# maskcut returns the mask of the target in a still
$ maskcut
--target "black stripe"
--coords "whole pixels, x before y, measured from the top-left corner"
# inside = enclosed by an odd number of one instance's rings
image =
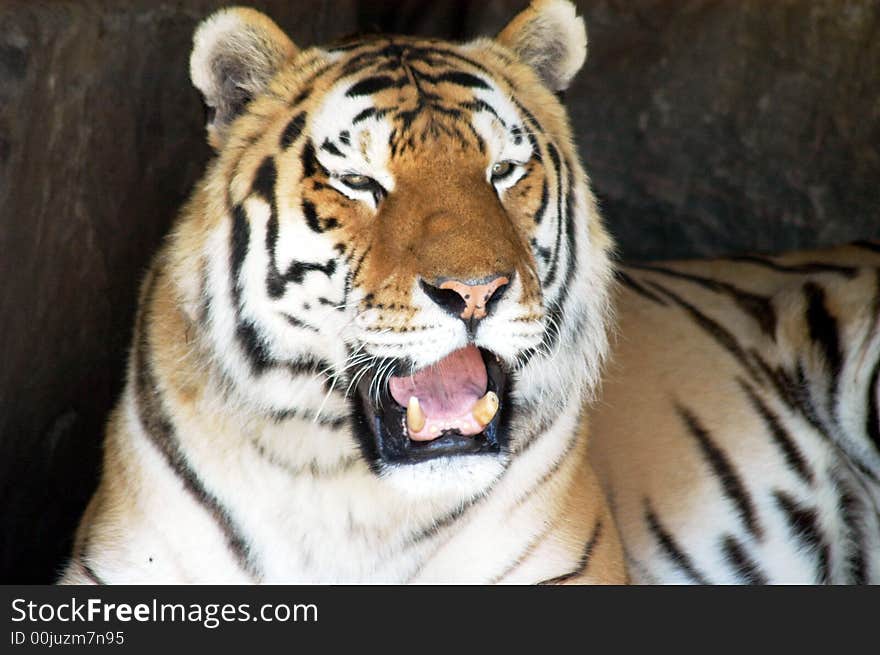
[[[822,422],[812,402],[808,385],[805,379],[801,365],[797,365],[797,372],[794,376],[779,367],[773,368],[755,351],[751,350],[749,354],[752,360],[756,363],[764,377],[769,380],[781,401],[793,411],[799,412],[825,442],[844,457],[848,458],[859,470],[863,474],[874,482],[878,482],[878,477],[860,458],[856,453],[845,450]]]
[[[241,319],[239,302],[241,291],[239,280],[241,265],[246,252],[249,235],[249,225],[247,221],[246,213],[239,204],[233,209],[234,219],[232,234],[232,284],[235,314],[238,321],[236,328],[236,336],[254,373],[260,374],[269,368],[280,365],[271,356],[255,325],[251,321]],[[316,264],[293,261],[284,276],[279,273],[275,259],[275,250],[278,234],[278,224],[273,191],[268,196],[271,208],[266,234],[266,246],[270,260],[266,277],[267,292],[272,299],[283,295],[286,282],[301,283],[306,273],[313,270],[332,275],[336,268],[336,260],[330,260],[324,264]],[[288,320],[301,323],[300,327],[314,328],[288,316]],[[264,181],[272,176],[267,171],[263,177]],[[260,195],[268,192],[266,188],[261,188]]]
[[[567,174],[562,190],[561,198],[564,202],[565,207],[564,218],[562,222],[566,238],[567,251],[566,264],[566,269],[561,285],[563,290],[560,294],[559,302],[564,303],[574,275],[577,264],[576,233],[574,224],[573,179],[573,170],[567,158],[564,162]],[[557,263],[559,258],[558,245],[557,246]]]
[[[531,125],[532,129],[527,132],[530,136],[533,131],[544,135],[544,130],[540,123],[534,115],[514,97],[515,98],[511,98],[517,108],[525,117],[527,122]]]
[[[275,202],[275,189],[277,181],[277,170],[273,156],[269,155],[263,159],[255,175],[252,185],[252,192],[261,196],[270,204],[274,206]]]
[[[849,576],[848,583],[862,585],[868,582],[867,565],[864,549],[863,514],[864,510],[860,500],[847,483],[833,476],[831,476],[840,491],[838,506],[842,520],[848,532],[845,542],[848,547],[846,559]]]
[[[542,285],[546,288],[555,282],[560,254],[560,250],[563,225],[563,213],[564,209],[563,198],[563,181],[560,156],[558,151],[552,143],[548,143],[547,148],[551,160],[555,178],[557,183],[557,203],[556,212],[557,218],[555,242],[553,250],[553,260]]]
[[[268,368],[273,367],[277,364],[270,355],[263,341],[259,335],[253,323],[246,321],[240,321],[236,327],[236,336],[254,373],[259,374],[263,373]]]
[[[402,47],[390,41],[376,41],[375,43],[365,44],[365,47],[369,47],[372,49],[352,55],[344,65],[337,80],[354,75],[359,72],[376,64],[381,60],[386,58],[399,59],[403,51]]]
[[[880,267],[873,269],[873,272],[875,280],[875,285],[874,298],[870,315],[875,317],[880,316]],[[880,332],[880,323],[875,323],[873,328],[870,333],[872,335],[875,333]]]
[[[647,264],[629,264],[631,268],[649,271],[694,283],[713,292],[729,296],[742,310],[758,323],[764,333],[772,338],[775,334],[777,318],[771,299],[748,292],[728,283],[680,271]]]
[[[478,98],[472,100],[460,102],[458,106],[471,112],[474,113],[485,111],[491,114],[502,126],[506,127],[506,123],[498,113],[496,109],[484,100]],[[522,139],[517,134],[517,138]]]
[[[285,293],[285,282],[278,270],[276,260],[276,252],[279,230],[277,206],[275,195],[275,186],[277,182],[277,169],[272,156],[267,156],[260,165],[252,185],[252,192],[263,197],[270,207],[270,214],[266,225],[265,246],[269,262],[267,269],[265,284],[267,293],[270,298],[277,299]],[[254,340],[245,335],[243,343],[252,344]]]
[[[569,442],[561,453],[547,470],[526,490],[521,493],[511,505],[512,508],[517,508],[534,496],[535,492],[548,482],[560,471],[562,467],[569,459],[572,452],[580,442],[577,434],[572,438],[570,438]],[[520,440],[520,448],[517,452],[512,454],[520,455],[531,445],[528,441],[532,435],[528,435],[525,440]]]
[[[825,303],[825,293],[823,289],[813,282],[808,282],[802,287],[807,303],[807,311],[806,315],[811,339],[821,347],[830,373],[828,409],[831,416],[836,417],[834,406],[837,398],[839,378],[843,363],[843,354],[841,348],[836,319],[829,313]]]
[[[317,233],[322,233],[328,230],[338,229],[339,225],[339,221],[333,217],[329,217],[325,218],[318,215],[315,204],[307,199],[303,198],[301,206],[303,215],[308,226],[311,230]]]
[[[866,433],[873,445],[876,451],[880,454],[880,411],[878,411],[878,395],[880,395],[880,366],[880,359],[874,366],[868,385],[866,392],[866,405],[868,409],[866,419]]]
[[[420,77],[434,84],[443,83],[447,83],[470,88],[488,89],[492,88],[487,82],[480,78],[467,72],[459,71],[448,71],[435,76],[428,75],[422,72],[418,73]]]
[[[726,561],[730,564],[736,574],[745,584],[754,585],[766,585],[768,582],[766,575],[762,572],[756,562],[747,554],[743,545],[730,535],[725,535],[722,540],[721,548]]]
[[[556,344],[560,339],[563,326],[562,320],[563,308],[562,302],[567,294],[567,290],[563,287],[560,293],[562,297],[551,302],[547,310],[547,317],[546,325],[539,350],[545,352],[552,352]]]
[[[546,264],[549,260],[552,253],[549,248],[545,248],[539,245],[535,238],[531,238],[530,243],[533,248],[535,252],[536,257],[540,259]]]
[[[376,107],[370,107],[363,110],[356,115],[352,120],[352,124],[355,125],[378,113]]]
[[[532,150],[532,159],[538,162],[543,163],[544,159],[540,146],[536,138],[532,132],[528,132],[527,137],[529,140]]]
[[[427,526],[413,533],[406,541],[413,545],[435,536],[445,528],[451,525],[464,515],[468,509],[482,499],[482,496],[477,496],[460,505],[437,520],[432,522]]]
[[[841,349],[836,319],[829,313],[825,301],[825,293],[823,289],[813,282],[807,282],[803,289],[808,304],[807,311],[807,317],[811,339],[821,345],[826,359],[834,376],[838,375],[842,366],[843,355]]]
[[[320,329],[304,321],[286,313],[282,313],[282,315],[289,324],[295,327],[308,330],[316,333],[320,333]]]
[[[350,134],[348,130],[344,130],[339,133],[338,138],[340,142],[347,146],[351,144],[350,138]]]
[[[521,126],[516,125],[511,128],[511,135],[513,136],[514,142],[517,146],[521,143],[522,139],[522,135],[523,131]]]
[[[135,351],[135,384],[137,412],[145,433],[163,456],[170,469],[175,473],[187,491],[206,511],[214,520],[223,534],[230,550],[244,570],[257,580],[261,577],[243,533],[228,511],[204,485],[182,451],[176,435],[174,426],[164,407],[162,393],[155,379],[151,362],[151,346],[147,326],[153,292],[156,281],[155,274],[150,281],[138,320],[138,340]]]
[[[751,349],[750,354],[752,360],[757,364],[765,378],[770,381],[780,399],[791,409],[800,413],[816,431],[828,441],[833,443],[833,438],[819,418],[811,399],[808,386],[804,377],[802,369],[798,363],[796,375],[791,374],[780,367],[772,368],[760,354]]]
[[[281,297],[285,292],[285,281],[278,270],[276,258],[276,251],[279,228],[277,213],[273,197],[270,208],[270,216],[267,222],[265,240],[265,245],[267,252],[269,262],[268,263],[266,279],[266,290],[270,298],[276,299]]]
[[[812,262],[797,264],[782,264],[767,258],[749,255],[739,255],[725,258],[734,261],[748,263],[760,266],[782,273],[806,274],[815,273],[833,273],[842,275],[848,278],[854,278],[858,273],[858,269],[854,267],[818,262]]]
[[[280,146],[282,150],[285,150],[293,144],[300,136],[305,126],[307,116],[305,112],[300,112],[293,118],[289,122],[282,134],[280,140]]]
[[[303,178],[311,177],[315,175],[320,165],[317,159],[312,141],[310,139],[303,148],[301,156],[301,168]]]
[[[708,580],[695,566],[690,557],[660,522],[650,505],[647,499],[645,499],[645,517],[649,530],[660,546],[662,551],[673,564],[687,575],[692,581],[702,585],[709,585]]]
[[[306,79],[300,83],[301,88],[295,97],[288,103],[292,109],[301,103],[313,93],[313,86],[315,82],[332,68],[334,64],[327,64],[319,67]],[[301,71],[317,62],[318,58],[316,57],[304,62],[298,62]]]
[[[302,212],[308,226],[311,230],[317,233],[321,233],[325,231],[321,226],[314,203],[308,200],[304,199],[302,201]]]
[[[444,62],[437,62],[437,58],[449,58],[457,60],[485,73],[492,74],[487,68],[473,59],[453,50],[436,46],[426,47],[425,45],[411,49],[407,49],[408,59],[413,60],[421,60],[427,62],[432,59],[435,63],[428,64],[435,66],[439,63],[446,63]]]
[[[81,559],[79,563],[82,570],[91,583],[96,585],[103,586],[107,584],[106,582],[101,579],[89,565],[84,562]]]
[[[329,139],[325,139],[319,148],[335,156],[344,157],[344,155],[335,144],[332,143]]]
[[[97,574],[87,561],[88,552],[90,543],[88,533],[86,533],[76,555],[76,561],[80,566],[83,572],[92,584],[98,585],[102,586],[106,584]]]
[[[619,268],[615,270],[615,275],[622,284],[631,290],[647,299],[664,306],[667,306],[667,302],[657,295],[643,287],[630,276]]]
[[[550,305],[548,309],[548,314],[552,322],[559,326],[563,325],[562,320],[562,315],[577,265],[577,255],[575,245],[576,234],[574,227],[573,205],[571,195],[572,191],[573,177],[572,168],[568,168],[565,223],[567,234],[568,255],[565,275],[558,296]],[[561,328],[557,330],[546,330],[541,346],[551,353],[561,335]],[[583,315],[578,313],[568,324],[569,332],[578,333],[582,327]],[[559,250],[557,242],[556,258],[553,265],[558,264]]]
[[[237,204],[232,208],[233,222],[230,238],[230,263],[231,291],[234,310],[239,311],[241,292],[240,273],[249,248],[250,228],[246,212],[241,204]]]
[[[519,439],[511,446],[510,452],[513,456],[520,457],[539,441],[541,436],[549,432],[555,424],[558,416],[548,416],[546,412],[539,411],[546,408],[541,402],[536,401],[528,404],[523,403],[519,407],[520,413],[532,417],[540,417],[539,424],[530,423],[528,433],[521,435]]]
[[[401,87],[408,83],[406,78],[396,79],[392,77],[383,75],[365,78],[352,85],[346,92],[346,97],[355,97],[374,94],[389,88]]]
[[[350,268],[350,274],[349,279],[357,283],[358,275],[365,260],[372,248],[372,243],[368,245],[363,254],[357,262],[354,267]]]
[[[737,378],[737,382],[746,394],[752,407],[762,419],[773,441],[782,452],[788,467],[796,473],[808,484],[813,484],[814,476],[793,437],[783,426],[779,418],[761,399],[752,386],[740,378]]]
[[[315,423],[323,427],[335,430],[341,429],[349,420],[348,416],[319,415],[311,410],[290,408],[292,409],[275,411],[271,413],[271,419],[277,423],[284,422],[293,419],[298,419]]]
[[[565,202],[566,206],[565,215],[565,221],[566,243],[568,248],[566,270],[562,285],[566,291],[564,295],[560,294],[561,303],[565,301],[577,267],[576,233],[574,221],[574,204],[573,200],[574,188],[573,170],[569,162],[566,160],[566,167],[568,171],[565,189]]]
[[[817,561],[817,583],[824,584],[829,581],[829,548],[822,535],[818,522],[818,515],[815,509],[805,508],[797,503],[793,498],[784,492],[776,490],[773,494],[778,507],[784,513],[791,532],[801,543],[816,553]]]
[[[479,150],[481,154],[486,154],[486,141],[480,134],[470,121],[466,121],[465,124],[476,142],[477,142],[477,150]],[[464,142],[464,135],[459,134],[459,141]],[[458,128],[454,129],[458,132]]]
[[[329,48],[329,52],[334,53],[338,53],[349,52],[367,46],[374,45],[375,41],[372,40],[370,36],[366,36],[362,37],[358,36],[350,40],[346,40],[342,43],[333,45]]]
[[[725,454],[713,441],[708,431],[689,410],[680,405],[676,405],[676,410],[691,434],[697,441],[704,457],[713,470],[721,485],[724,494],[734,505],[745,527],[754,535],[758,537],[762,536],[762,529],[758,522],[753,501],[742,480]]]
[[[291,262],[284,276],[285,281],[299,284],[302,282],[306,274],[312,271],[319,272],[330,278],[336,272],[337,262],[335,259],[330,259],[322,264],[321,263],[303,262],[295,260]]]
[[[600,516],[596,521],[590,537],[585,546],[578,562],[577,568],[567,573],[541,582],[542,585],[559,584],[567,581],[584,573],[589,565],[593,554],[603,534],[603,523]]]
[[[292,109],[304,101],[313,91],[312,85],[307,85],[290,101],[289,105]]]
[[[313,375],[324,370],[332,368],[331,364],[327,360],[309,355],[305,355],[296,360],[285,361],[284,364],[288,370],[295,375]]]
[[[537,225],[540,225],[544,217],[549,200],[549,188],[546,175],[545,175],[542,182],[542,190],[540,202],[534,216],[534,220]]]
[[[532,555],[534,551],[548,536],[556,528],[552,523],[548,523],[538,535],[530,541],[520,554],[499,574],[495,575],[487,584],[494,585],[498,583],[503,580],[517,569]]]
[[[694,306],[666,287],[653,281],[647,281],[648,285],[661,294],[671,300],[688,313],[694,322],[720,345],[738,362],[748,371],[753,378],[759,378],[753,365],[749,360],[746,353],[732,333],[710,318]]]

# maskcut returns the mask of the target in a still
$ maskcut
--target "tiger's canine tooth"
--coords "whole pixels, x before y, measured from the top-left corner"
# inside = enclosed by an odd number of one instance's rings
[[[479,400],[475,403],[471,410],[472,415],[479,425],[484,427],[488,425],[497,412],[499,407],[499,400],[497,395],[493,392],[489,391]]]
[[[419,432],[424,428],[426,420],[426,416],[421,408],[417,397],[411,396],[408,403],[406,417],[407,426],[410,432]]]

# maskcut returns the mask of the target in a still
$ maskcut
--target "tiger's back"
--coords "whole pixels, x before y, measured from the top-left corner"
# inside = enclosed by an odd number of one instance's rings
[[[880,247],[864,243],[816,252],[794,253],[779,257],[749,257],[625,266],[620,270],[617,300],[619,327],[599,402],[593,411],[591,453],[617,520],[633,580],[643,582],[717,583],[859,583],[880,581],[878,374],[880,360]]]

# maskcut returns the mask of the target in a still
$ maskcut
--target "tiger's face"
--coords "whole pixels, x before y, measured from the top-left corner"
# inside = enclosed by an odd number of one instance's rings
[[[227,290],[228,311],[211,325],[229,377],[248,399],[270,413],[299,412],[347,419],[354,440],[374,471],[409,490],[462,485],[477,493],[501,474],[513,456],[592,385],[604,350],[609,239],[602,228],[571,141],[564,112],[553,92],[565,85],[584,59],[585,35],[568,2],[537,2],[495,39],[459,44],[400,37],[376,38],[327,49],[298,50],[266,17],[249,10],[225,10],[205,22],[197,34],[191,72],[213,115],[207,129],[219,155],[204,184],[212,197],[209,225],[216,263],[210,265],[209,279]],[[550,39],[560,61],[528,60],[542,39]],[[560,11],[581,28],[560,33],[552,23]],[[331,439],[310,449],[334,448]]]

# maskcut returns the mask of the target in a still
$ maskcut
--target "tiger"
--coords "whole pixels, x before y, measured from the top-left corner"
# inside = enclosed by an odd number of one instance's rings
[[[558,97],[585,62],[587,43],[585,23],[568,0],[534,0],[496,35],[463,42],[390,35],[359,36],[324,47],[299,48],[268,16],[246,7],[223,8],[200,22],[193,39],[189,73],[207,108],[207,138],[215,153],[143,278],[124,388],[106,424],[100,480],[77,529],[71,555],[58,581],[65,584],[166,583],[625,583],[628,578],[616,525],[589,459],[585,414],[608,348],[613,247],[573,141],[567,115]]]
[[[631,581],[642,584],[878,584],[880,575],[880,243],[865,241],[842,247],[777,256],[740,255],[712,260],[636,263],[618,267],[614,299],[617,323],[599,401],[590,408],[590,458],[605,491],[622,541]]]

